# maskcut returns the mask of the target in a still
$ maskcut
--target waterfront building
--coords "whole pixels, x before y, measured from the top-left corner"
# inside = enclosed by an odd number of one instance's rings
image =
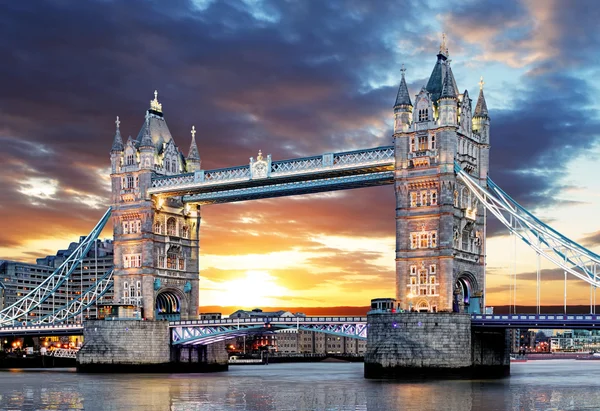
[[[305,317],[305,314],[299,313],[294,314],[289,311],[282,310],[266,312],[259,308],[256,308],[252,310],[238,310],[229,315],[229,318],[234,319],[238,318],[242,319],[255,318],[260,318],[283,317]]]
[[[38,286],[62,264],[78,246],[85,237],[80,237],[80,241],[71,243],[67,249],[58,250],[56,254],[37,259],[35,264],[16,261],[0,260],[0,289],[2,296],[0,300],[0,309],[15,303],[25,295]],[[47,315],[66,304],[70,300],[76,298],[94,284],[99,277],[112,268],[113,258],[113,240],[101,240],[97,239],[80,264],[73,272],[68,280],[49,298],[41,304],[39,308],[30,313],[30,320]],[[112,301],[112,290],[110,290],[101,298],[100,303],[107,303]],[[96,309],[92,307],[84,313],[84,318],[96,318]]]

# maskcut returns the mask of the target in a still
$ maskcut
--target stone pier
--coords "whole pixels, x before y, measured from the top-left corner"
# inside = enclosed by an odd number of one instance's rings
[[[86,322],[84,330],[84,343],[77,357],[77,370],[84,372],[108,372],[112,373],[129,372],[196,372],[223,371],[228,369],[227,361],[228,356],[223,343],[218,343],[207,346],[199,346],[178,348],[170,346],[170,333],[167,321],[140,321],[132,320],[110,321],[96,320]]]
[[[447,313],[378,313],[368,315],[368,334],[364,373],[366,378],[417,379],[428,378],[501,378],[509,375],[510,369],[509,346],[506,330],[483,330],[472,328],[469,314]]]

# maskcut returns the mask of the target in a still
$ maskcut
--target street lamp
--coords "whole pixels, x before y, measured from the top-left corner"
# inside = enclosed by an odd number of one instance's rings
[[[412,298],[415,296],[411,293],[413,292],[409,292],[407,296],[409,300],[408,299],[409,311],[410,313],[412,310]]]

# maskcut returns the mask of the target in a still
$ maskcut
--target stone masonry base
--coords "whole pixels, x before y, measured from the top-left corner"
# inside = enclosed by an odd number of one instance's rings
[[[445,313],[383,313],[368,315],[368,330],[367,351],[365,355],[364,377],[369,378],[412,379],[437,378],[500,378],[510,375],[510,364],[508,342],[505,330],[482,330],[472,328],[469,314]]]
[[[170,335],[167,321],[136,321],[130,320],[118,321],[88,320],[84,325],[84,343],[77,357],[77,369],[81,372],[106,372],[113,373],[136,372],[200,372],[223,371],[228,369],[226,352],[223,343],[218,343],[207,346],[200,346],[193,348],[171,348],[170,343]]]

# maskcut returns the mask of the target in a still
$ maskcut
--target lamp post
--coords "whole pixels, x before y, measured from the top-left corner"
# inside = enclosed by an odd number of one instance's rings
[[[407,296],[408,298],[409,312],[412,312],[412,299],[414,295],[413,296],[412,292],[409,292]]]

